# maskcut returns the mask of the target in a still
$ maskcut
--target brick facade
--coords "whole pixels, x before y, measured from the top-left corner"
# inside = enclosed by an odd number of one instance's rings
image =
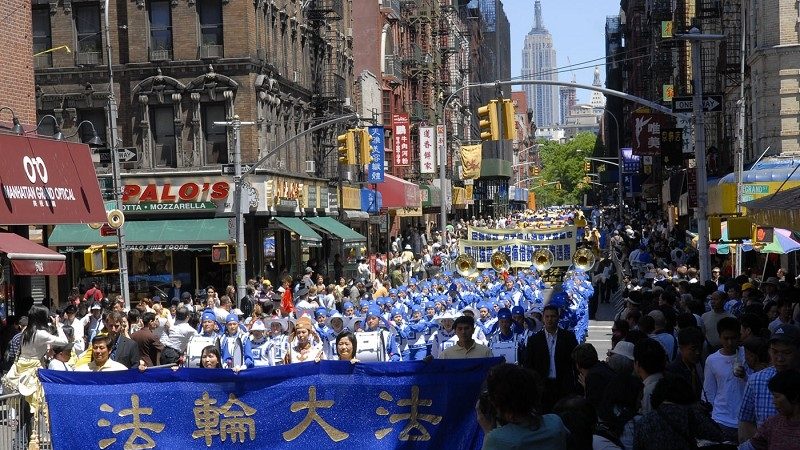
[[[3,69],[0,73],[0,107],[10,107],[24,125],[36,125],[36,107],[34,89],[34,72],[32,55],[31,8],[30,0],[3,0],[0,4],[0,23],[2,23],[2,33],[0,33],[0,48],[4,49],[0,54],[0,65]],[[11,122],[10,112],[5,111],[0,114],[0,122]]]

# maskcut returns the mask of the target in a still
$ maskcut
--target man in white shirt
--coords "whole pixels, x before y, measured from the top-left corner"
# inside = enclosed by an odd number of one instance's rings
[[[111,359],[110,357],[109,340],[106,335],[100,335],[92,339],[92,361],[88,364],[79,366],[74,370],[77,372],[84,372],[88,371],[92,372],[109,371],[121,371],[128,370],[128,367]]]
[[[735,442],[738,438],[738,416],[746,385],[746,379],[736,376],[735,371],[737,367],[741,368],[743,361],[743,351],[739,349],[740,323],[738,319],[731,317],[724,317],[717,324],[717,329],[722,348],[709,356],[706,361],[704,373],[703,394],[706,401],[712,405],[712,419],[719,425],[727,440]]]
[[[474,318],[466,315],[463,315],[455,319],[454,326],[455,333],[458,339],[457,343],[441,352],[438,357],[440,359],[460,359],[483,358],[491,357],[493,352],[486,346],[478,343],[473,340],[473,336],[475,329],[475,323]]]
[[[180,356],[185,354],[191,337],[197,334],[197,330],[187,323],[189,312],[187,307],[181,306],[176,311],[174,324],[168,327],[166,331],[160,339],[165,348],[162,352],[160,361],[164,364],[178,363]]]
[[[65,309],[66,319],[64,322],[65,325],[69,325],[73,327],[74,345],[77,353],[82,353],[85,348],[85,333],[84,324],[82,320],[76,318],[76,314],[77,308],[73,305],[68,305]]]

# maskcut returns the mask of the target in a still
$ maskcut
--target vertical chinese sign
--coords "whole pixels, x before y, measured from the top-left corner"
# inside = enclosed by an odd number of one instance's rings
[[[380,183],[384,182],[384,126],[370,126],[368,129],[370,140],[370,152],[371,160],[367,168],[367,183]]]
[[[410,123],[408,114],[392,114],[392,121],[394,142],[393,146],[394,164],[395,167],[402,167],[409,166],[411,162],[410,147]]]
[[[436,164],[442,164],[441,155],[444,154],[445,158],[444,164],[448,164],[448,160],[447,155],[445,152],[447,139],[445,125],[437,125],[436,129],[437,137],[437,146],[435,158]]]
[[[435,173],[436,167],[435,159],[434,136],[434,127],[419,127],[419,155],[420,173],[425,174],[430,174]]]
[[[632,115],[633,143],[633,154],[641,156],[661,156],[661,131],[667,119],[662,114],[643,113],[636,113]]]

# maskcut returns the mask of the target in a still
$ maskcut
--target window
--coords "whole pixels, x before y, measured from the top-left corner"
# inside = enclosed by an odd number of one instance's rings
[[[174,111],[172,106],[161,106],[151,108],[151,114],[152,134],[154,146],[153,163],[155,167],[177,167],[176,154],[176,141],[174,121]]]
[[[171,7],[171,2],[167,0],[152,0],[150,3],[149,13],[150,35],[150,48],[151,52],[167,52],[164,59],[169,59],[172,48],[172,30]]]
[[[76,126],[85,120],[91,122],[99,137],[103,143],[107,143],[106,134],[106,116],[105,109],[101,108],[95,108],[91,109],[84,109],[78,110],[78,120]],[[84,124],[78,129],[81,142],[86,143],[94,136],[92,128],[88,124]]]
[[[205,144],[205,163],[208,165],[228,163],[227,132],[227,128],[223,126],[215,126],[213,122],[221,122],[226,120],[225,115],[225,106],[221,103],[204,103],[201,107],[202,121]]]
[[[33,53],[35,54],[52,48],[52,41],[50,17],[49,7],[37,7],[32,8],[32,25],[33,47]],[[52,66],[52,55],[47,53],[36,57],[36,67],[48,67]]]
[[[102,53],[102,43],[100,23],[100,13],[99,4],[95,3],[89,4],[78,4],[73,7],[74,13],[76,33],[77,35],[77,44],[76,48],[79,53],[96,53],[99,58]]]
[[[201,37],[201,45],[205,46],[210,45],[223,45],[223,33],[222,6],[220,0],[198,0],[197,7],[200,25]]]

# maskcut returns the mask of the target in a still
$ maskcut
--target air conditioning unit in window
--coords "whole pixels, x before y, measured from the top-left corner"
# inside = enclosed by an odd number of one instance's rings
[[[200,59],[210,59],[221,58],[223,55],[223,45],[200,45]]]
[[[307,160],[309,161],[305,161],[306,167],[305,173],[312,174],[316,173],[316,165],[314,160]]]
[[[77,52],[75,57],[76,59],[76,65],[98,65],[100,62],[100,52]]]

